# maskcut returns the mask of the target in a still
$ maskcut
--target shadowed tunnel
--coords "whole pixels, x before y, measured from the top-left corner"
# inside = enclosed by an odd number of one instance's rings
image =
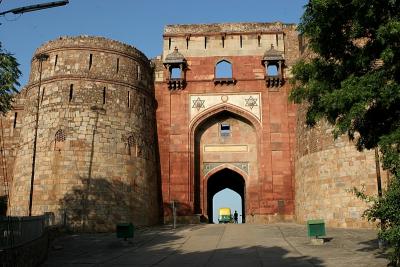
[[[213,198],[215,194],[227,188],[233,190],[241,196],[242,206],[242,222],[245,223],[245,182],[242,176],[238,173],[226,168],[219,171],[211,176],[210,177],[207,182],[207,205],[208,209],[207,213],[208,215],[209,223],[213,223]]]

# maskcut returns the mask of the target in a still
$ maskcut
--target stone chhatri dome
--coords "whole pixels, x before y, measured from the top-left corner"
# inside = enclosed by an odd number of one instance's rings
[[[271,44],[271,48],[264,53],[263,60],[266,61],[270,61],[275,60],[273,61],[280,60],[284,60],[283,54],[282,52],[275,49],[273,45],[274,44]]]
[[[174,51],[166,56],[165,61],[164,59],[164,64],[175,64],[186,63],[186,59],[185,58],[182,54],[178,52],[178,48],[176,46],[174,50]]]

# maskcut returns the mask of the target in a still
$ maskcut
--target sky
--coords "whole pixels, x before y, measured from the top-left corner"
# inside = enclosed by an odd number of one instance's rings
[[[271,22],[280,21],[286,23],[298,23],[303,12],[303,7],[308,1],[302,0],[165,0],[70,0],[69,4],[65,6],[18,15],[8,14],[0,18],[0,40],[3,48],[14,55],[19,63],[22,76],[19,81],[22,86],[26,85],[29,75],[31,58],[36,48],[48,41],[63,36],[90,35],[101,36],[120,41],[134,46],[143,52],[150,58],[160,55],[162,51],[162,37],[164,26],[168,24],[224,23],[231,22]],[[214,216],[219,207],[229,207],[241,214],[240,196],[228,189],[227,189],[218,193],[214,199]],[[0,12],[19,7],[53,1],[56,0],[0,0]]]
[[[307,0],[202,0],[196,1],[188,0],[70,0],[69,4],[65,6],[27,13],[20,15],[8,14],[0,18],[0,40],[4,49],[14,54],[19,63],[22,74],[20,81],[21,85],[25,85],[29,77],[30,63],[34,50],[44,43],[60,36],[89,35],[101,36],[121,41],[134,46],[146,54],[149,59],[161,54],[163,29],[166,24],[222,23],[227,22],[270,22],[279,21],[289,23],[298,23]],[[0,0],[0,12],[19,7],[47,2],[56,0]]]

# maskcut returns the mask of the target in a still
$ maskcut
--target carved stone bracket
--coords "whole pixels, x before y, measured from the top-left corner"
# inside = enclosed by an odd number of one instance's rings
[[[232,78],[214,78],[214,84],[217,85],[217,84],[222,85],[228,85],[232,84],[234,85],[236,84],[236,80]]]
[[[283,77],[281,76],[265,76],[265,78],[266,84],[269,89],[269,91],[276,91],[280,90],[277,88],[283,86],[283,85],[285,81]]]
[[[184,89],[186,85],[186,81],[184,79],[180,78],[171,78],[167,81],[168,87],[168,89],[173,90],[179,90]]]

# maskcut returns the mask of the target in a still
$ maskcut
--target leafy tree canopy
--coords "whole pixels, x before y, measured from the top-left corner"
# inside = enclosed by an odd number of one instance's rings
[[[381,234],[390,244],[394,262],[399,261],[400,253],[400,145],[400,0],[310,0],[306,6],[298,30],[306,38],[309,53],[293,67],[293,90],[290,97],[295,103],[307,103],[306,123],[311,127],[321,119],[327,119],[334,127],[335,136],[347,133],[355,142],[359,150],[379,147],[383,157],[383,166],[391,172],[395,178],[384,194],[383,198],[376,198],[371,208],[365,212],[370,220],[380,219],[383,227]]]
[[[15,93],[18,92],[15,86],[19,86],[18,79],[20,77],[21,73],[18,68],[19,65],[13,55],[7,52],[2,49],[1,42],[0,44],[0,113],[5,114],[11,107],[14,92]]]
[[[346,133],[352,138],[356,137],[356,144],[359,149],[368,148],[373,148],[380,144],[383,149],[394,149],[389,144],[396,145],[399,152],[400,126],[400,1],[396,0],[383,1],[379,0],[366,1],[360,0],[312,0],[306,5],[306,9],[298,28],[308,41],[309,50],[314,53],[312,57],[299,62],[293,69],[295,84],[294,89],[291,94],[291,99],[298,103],[305,101],[309,104],[306,121],[308,125],[313,126],[320,118],[325,118],[334,125],[336,135]],[[393,160],[386,165],[391,171],[398,171],[399,166]]]

